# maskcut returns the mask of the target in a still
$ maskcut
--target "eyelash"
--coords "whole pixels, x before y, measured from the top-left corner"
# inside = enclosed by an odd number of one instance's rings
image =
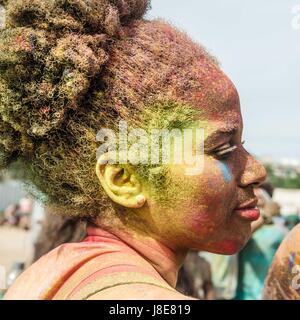
[[[216,157],[219,159],[226,159],[239,147],[236,145],[231,145],[231,143],[229,142],[220,147],[214,152]],[[246,142],[244,141],[240,144],[242,145]]]

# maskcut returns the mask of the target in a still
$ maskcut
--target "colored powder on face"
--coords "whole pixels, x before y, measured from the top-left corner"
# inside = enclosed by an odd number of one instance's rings
[[[290,254],[289,261],[288,271],[291,272],[293,265],[294,267],[295,256],[295,252],[293,252]]]
[[[299,253],[295,253],[295,265],[300,265],[300,253],[298,252]]]
[[[227,164],[223,162],[219,161],[218,160],[218,165],[221,171],[224,178],[225,182],[230,182],[232,178],[230,170]]]
[[[299,254],[295,252],[291,252],[289,257],[288,264],[288,272],[292,272],[293,267],[296,266],[300,265],[300,254]]]

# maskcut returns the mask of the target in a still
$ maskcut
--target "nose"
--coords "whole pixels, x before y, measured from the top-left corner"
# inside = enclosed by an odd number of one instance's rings
[[[247,154],[246,163],[242,174],[240,180],[240,186],[245,188],[246,187],[250,185],[254,186],[252,187],[256,187],[258,186],[266,180],[267,174],[266,170],[262,164],[252,156],[248,153]]]

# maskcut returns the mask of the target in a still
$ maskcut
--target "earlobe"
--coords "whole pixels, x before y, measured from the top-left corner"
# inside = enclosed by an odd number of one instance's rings
[[[101,184],[106,194],[110,197],[112,201],[125,207],[132,208],[139,208],[143,207],[146,201],[146,197],[143,193],[142,186],[135,174],[124,167],[107,163],[100,157],[97,162],[96,169],[96,173]],[[102,157],[108,158],[107,153]]]
[[[146,200],[145,196],[141,194],[137,195],[136,198],[137,204],[143,206]]]

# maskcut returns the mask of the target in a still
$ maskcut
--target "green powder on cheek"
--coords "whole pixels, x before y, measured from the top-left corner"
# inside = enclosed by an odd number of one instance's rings
[[[143,127],[150,135],[152,129],[167,129],[170,133],[172,129],[179,129],[182,134],[184,129],[194,129],[199,127],[199,120],[201,117],[201,112],[189,105],[182,103],[178,103],[171,101],[163,101],[144,108],[140,119]],[[154,199],[158,200],[162,203],[168,203],[170,199],[177,195],[177,199],[183,198],[187,196],[187,190],[183,186],[184,181],[188,178],[185,176],[182,177],[183,181],[178,181],[175,184],[170,171],[170,167],[166,164],[152,165],[150,163],[147,165],[138,165],[135,169],[138,174],[148,187]],[[161,155],[163,146],[160,143],[159,150],[154,151]],[[171,140],[171,151],[173,144],[173,140]]]

